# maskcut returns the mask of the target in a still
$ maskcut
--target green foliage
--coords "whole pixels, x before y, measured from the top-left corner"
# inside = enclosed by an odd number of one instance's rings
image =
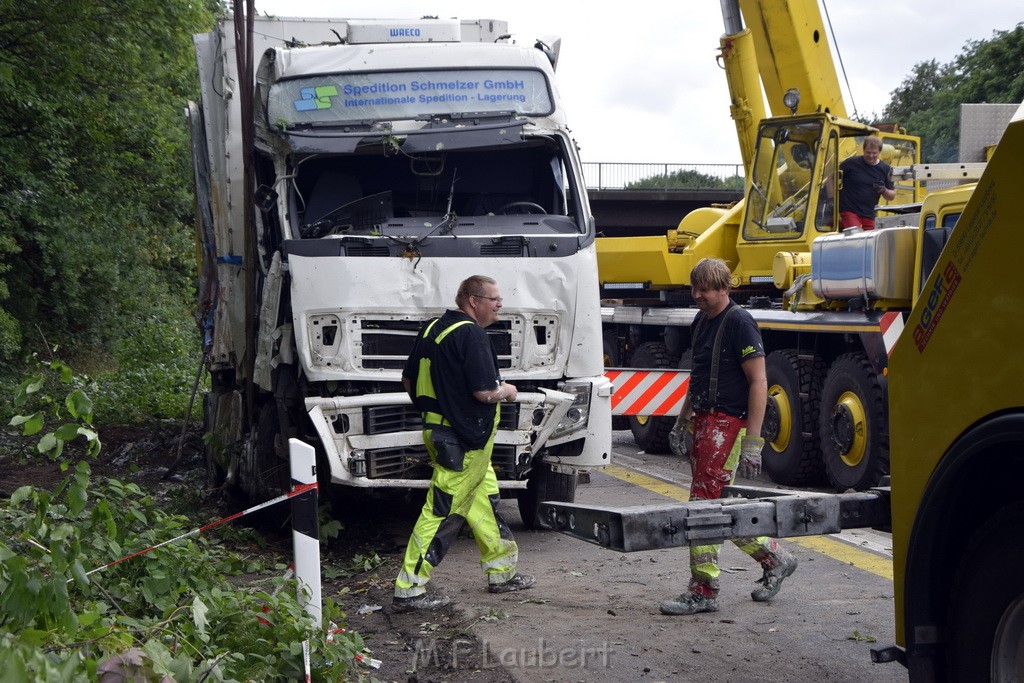
[[[200,360],[199,337],[192,322],[183,315],[176,318],[162,318],[154,316],[139,323],[130,335],[118,340],[113,349],[116,369],[98,373],[90,379],[88,386],[97,406],[97,413],[104,416],[107,423],[132,424],[152,419],[181,418],[187,413]],[[201,401],[198,397],[192,404],[192,419],[201,418]],[[200,398],[208,382],[198,387]]]
[[[895,90],[883,114],[886,119],[900,123],[911,133],[922,137],[922,159],[927,162],[949,162],[959,160],[960,103],[1018,103],[1024,100],[1024,25],[1018,25],[1014,30],[995,31],[989,41],[968,41],[960,55],[943,66],[932,60],[915,65],[912,74]]]
[[[278,573],[267,576],[268,568],[207,541],[191,518],[171,513],[134,484],[113,480],[93,485],[88,463],[82,460],[52,492],[22,486],[0,505],[0,667],[6,680],[93,681],[104,671],[129,680],[273,680],[298,679],[304,676],[302,642],[309,640],[311,667],[324,680],[342,680],[353,672],[365,647],[359,633],[329,633],[310,621],[298,598],[299,585]],[[93,403],[81,387],[82,382],[62,360],[45,361],[16,388],[12,401],[20,413],[11,420],[27,441],[39,443],[34,449],[58,460],[66,442],[84,435],[88,454],[97,455],[101,445],[93,427]],[[332,599],[323,603],[324,622],[339,622],[344,615]],[[224,528],[221,535],[252,547],[251,532]],[[381,563],[377,555],[354,558],[352,566],[369,568]],[[163,352],[138,355],[144,365],[159,361]],[[237,586],[227,578],[246,574],[246,585]],[[61,426],[45,431],[49,425],[62,422]]]
[[[189,143],[181,111],[198,90],[191,34],[211,27],[217,0],[122,1],[115,4],[72,0],[56,3],[46,0],[0,0],[0,165],[0,346],[0,361],[9,361],[41,335],[80,357],[113,344],[155,311],[165,316],[189,286],[193,264]]]
[[[310,623],[296,596],[297,583],[275,576],[268,591],[234,586],[225,577],[258,569],[250,563],[197,535],[189,519],[167,513],[134,485],[113,480],[101,485],[90,484],[88,464],[82,462],[52,493],[22,486],[0,510],[0,664],[7,680],[92,681],[101,668],[125,675],[140,673],[146,681],[166,676],[174,680],[295,680],[303,677],[302,640],[310,639],[312,669],[319,680],[341,680],[351,675],[364,644],[357,632],[327,634]],[[331,599],[324,601],[324,620],[338,621],[344,616]],[[172,539],[177,540],[145,553],[151,547]]]
[[[18,386],[13,395],[13,405],[17,413],[10,419],[8,426],[18,428],[22,436],[35,443],[35,451],[45,454],[52,460],[58,460],[63,453],[65,444],[76,439],[80,436],[84,438],[86,455],[97,456],[101,449],[101,442],[93,426],[93,403],[78,384],[70,368],[62,361],[55,359],[48,362],[38,360],[38,371],[27,376]],[[46,431],[47,424],[57,425]]]
[[[657,190],[680,189],[723,189],[742,190],[744,186],[744,178],[740,176],[733,176],[725,179],[690,169],[684,169],[665,175],[657,175],[635,182],[626,184],[625,189],[630,190],[653,189]]]
[[[341,522],[333,518],[330,503],[320,504],[318,511],[318,540],[322,543],[326,543],[338,537],[343,528]],[[208,433],[204,437],[205,441],[207,436],[214,436]]]
[[[115,349],[119,368],[92,376],[74,373],[63,360],[42,361],[36,357],[24,380],[15,386],[14,381],[0,382],[0,395],[6,394],[12,397],[12,411],[5,416],[8,426],[16,428],[22,438],[12,443],[23,450],[47,454],[53,460],[58,460],[64,452],[65,443],[83,437],[87,456],[98,454],[101,444],[93,425],[122,425],[139,424],[155,419],[182,419],[192,402],[192,419],[201,419],[201,400],[191,401],[199,360],[198,341],[187,326],[153,320],[144,332],[128,338]],[[207,379],[197,386],[197,395],[207,389]],[[44,425],[54,425],[44,431]]]

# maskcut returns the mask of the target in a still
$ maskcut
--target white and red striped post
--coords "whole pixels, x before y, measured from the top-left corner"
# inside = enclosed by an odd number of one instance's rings
[[[298,600],[314,621],[315,628],[322,627],[322,604],[320,554],[318,530],[318,505],[315,448],[293,437],[289,442],[290,470],[293,489],[305,485],[312,488],[292,498],[292,523],[295,573],[299,586]]]

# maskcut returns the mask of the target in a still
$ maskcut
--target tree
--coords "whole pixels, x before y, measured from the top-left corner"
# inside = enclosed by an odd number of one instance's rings
[[[656,190],[675,189],[743,189],[744,179],[740,176],[733,176],[725,179],[715,176],[702,173],[692,169],[683,169],[664,175],[653,176],[634,182],[626,184],[625,189],[630,190],[652,189]]]
[[[900,86],[891,92],[891,100],[885,108],[883,114],[883,118],[901,122],[905,122],[915,113],[927,110],[931,107],[935,94],[941,88],[942,76],[940,67],[937,61],[933,59],[913,65],[912,74],[903,81]]]
[[[191,34],[211,27],[218,5],[214,0],[169,0],[158,3],[141,0],[94,1],[0,0],[0,360],[36,345],[40,332],[48,341],[86,355],[131,332],[135,321],[180,308],[190,273],[192,197],[188,138],[181,111],[197,89]]]
[[[884,118],[902,123],[909,132],[922,137],[922,159],[929,162],[958,161],[960,103],[1020,103],[1024,97],[1024,23],[1011,30],[993,32],[992,40],[984,41],[968,41],[961,53],[948,64],[940,65],[934,60],[918,63],[911,74],[891,95],[891,100],[883,112]]]

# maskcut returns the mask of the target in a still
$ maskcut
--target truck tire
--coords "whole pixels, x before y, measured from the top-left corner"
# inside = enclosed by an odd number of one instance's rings
[[[656,454],[671,454],[668,437],[675,422],[675,417],[637,415],[629,417],[629,425],[637,445],[647,453]],[[666,368],[673,368],[675,364],[666,346],[659,342],[647,342],[640,345],[634,352],[630,361],[630,367],[651,369]]]
[[[616,367],[620,367],[620,358],[619,345],[613,333],[607,331],[603,336],[603,344],[604,368]],[[611,426],[613,430],[625,430],[630,428],[628,417],[619,415],[620,416],[613,416]]]
[[[274,497],[288,491],[290,482],[290,468],[286,451],[282,454],[282,440],[276,400],[270,399],[261,404],[257,413],[257,421],[252,427],[254,434],[253,443],[246,449],[239,470],[242,487],[251,501],[255,502]]]
[[[204,456],[206,471],[207,486],[212,489],[220,489],[226,484],[226,471],[217,458],[217,449],[222,448],[217,442],[215,427],[216,423],[216,409],[218,395],[213,392],[206,392],[203,397],[204,445]]]
[[[999,511],[970,539],[950,595],[948,663],[949,681],[1002,681],[1017,680],[1024,667],[1024,573],[1016,570],[1024,563],[1024,547],[1014,541],[1024,524],[1024,503],[1018,502]]]
[[[566,502],[573,503],[575,499],[578,477],[576,473],[570,474],[564,474],[553,471],[550,465],[544,462],[538,462],[532,469],[528,477],[526,490],[520,490],[518,497],[518,505],[522,521],[526,528],[533,530],[545,528],[542,524],[539,512],[539,503],[546,501]]]
[[[819,358],[801,359],[796,349],[771,352],[766,359],[766,371],[768,387],[768,400],[762,431],[766,443],[763,452],[764,470],[774,483],[793,486],[817,483],[824,477],[824,467],[819,449],[819,410],[821,393],[826,367]]]
[[[834,361],[826,377],[822,391],[820,414],[820,443],[825,469],[831,484],[837,491],[864,490],[876,485],[889,468],[888,437],[886,426],[885,395],[869,362],[861,353],[844,354]]]

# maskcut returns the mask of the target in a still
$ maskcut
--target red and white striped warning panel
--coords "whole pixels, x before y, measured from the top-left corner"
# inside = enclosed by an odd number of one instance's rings
[[[880,327],[883,337],[884,348],[887,354],[891,355],[894,346],[904,328],[904,319],[903,312],[891,311],[884,314],[880,321]]]
[[[688,388],[690,373],[684,370],[658,370],[607,368],[604,375],[613,383],[614,391],[611,401],[612,415],[630,415],[673,416],[679,414]]]

